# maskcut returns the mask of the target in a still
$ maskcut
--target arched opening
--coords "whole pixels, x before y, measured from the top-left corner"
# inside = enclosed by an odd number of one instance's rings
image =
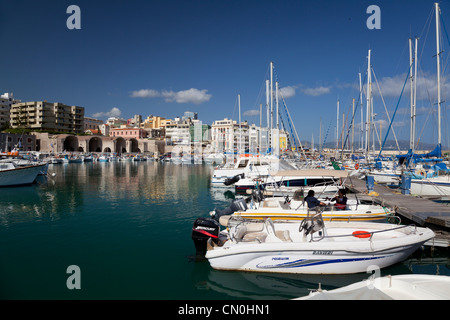
[[[131,152],[134,153],[139,153],[140,151],[138,147],[138,141],[135,139],[130,139],[131,145]]]
[[[96,137],[89,139],[89,152],[101,152],[102,148],[102,141],[100,138]]]
[[[122,137],[118,137],[115,142],[115,148],[116,148],[115,152],[120,154],[123,153],[127,153],[126,146],[126,142]]]
[[[108,147],[106,147],[103,152],[107,153],[111,153],[111,149]]]
[[[84,151],[83,147],[79,147],[77,151],[80,152],[84,152]]]
[[[75,136],[68,136],[64,141],[64,147],[63,149],[68,152],[71,152],[78,151],[78,146],[79,146],[78,142],[78,138]]]

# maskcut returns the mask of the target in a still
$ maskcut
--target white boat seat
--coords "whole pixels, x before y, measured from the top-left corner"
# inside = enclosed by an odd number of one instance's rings
[[[288,230],[283,230],[285,231],[276,231],[275,234],[278,238],[284,242],[292,242],[292,240],[290,236],[290,234]]]

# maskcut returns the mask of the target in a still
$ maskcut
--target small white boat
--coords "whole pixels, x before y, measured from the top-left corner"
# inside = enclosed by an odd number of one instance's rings
[[[269,218],[259,222],[246,219],[221,219],[221,224],[227,226],[227,230],[222,231],[214,242],[211,236],[207,241],[206,257],[212,268],[222,270],[232,270],[262,272],[316,274],[345,274],[365,272],[374,265],[381,269],[405,260],[409,256],[427,241],[436,235],[430,229],[415,226],[393,225],[385,223],[357,222],[324,222],[320,215],[316,215],[299,223],[289,222],[273,221]]]
[[[427,196],[437,196],[441,197],[450,196],[450,175],[443,175],[429,178],[417,179],[411,179],[411,187],[410,191],[412,195]]]
[[[98,158],[98,162],[108,162],[110,161],[109,157],[108,157],[104,155],[103,155],[99,157]]]
[[[294,300],[450,300],[450,277],[441,275],[426,275],[415,274],[411,275],[401,275],[380,277],[359,282],[340,288],[332,290],[323,290],[319,289],[312,292],[307,296],[296,299]]]
[[[20,186],[32,184],[36,179],[39,174],[46,168],[47,164],[42,164],[16,167],[12,162],[0,162],[0,187]]]

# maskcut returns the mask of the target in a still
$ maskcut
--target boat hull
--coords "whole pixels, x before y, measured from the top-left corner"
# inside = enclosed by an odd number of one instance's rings
[[[229,270],[278,273],[319,274],[346,274],[366,272],[370,268],[383,268],[403,261],[427,241],[436,235],[429,229],[410,226],[398,226],[382,223],[348,222],[325,222],[325,228],[311,236],[306,234],[299,229],[300,223],[286,222],[275,223],[269,229],[270,219],[264,222],[265,229],[255,229],[260,223],[247,224],[241,223],[229,227],[227,234],[228,240],[221,247],[210,242],[206,256],[212,268],[220,270]],[[243,235],[237,236],[241,230],[247,230]],[[251,238],[252,230],[257,230]]]
[[[31,166],[21,167],[17,167],[16,169],[6,170],[0,171],[0,187],[7,187],[14,186],[29,185],[33,183],[42,170],[45,170],[46,164]]]
[[[322,248],[315,250],[302,250],[280,251],[274,248],[272,251],[260,251],[241,253],[235,253],[231,260],[229,255],[221,257],[213,258],[208,259],[212,268],[219,270],[227,270],[280,273],[315,274],[347,274],[367,272],[371,266],[375,266],[381,269],[395,264],[404,260],[420,247],[421,243],[399,249],[387,250],[377,253],[356,254],[350,251],[340,250],[327,250],[327,248]]]

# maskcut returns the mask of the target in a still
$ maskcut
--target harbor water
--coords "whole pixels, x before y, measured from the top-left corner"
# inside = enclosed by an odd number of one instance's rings
[[[207,165],[187,165],[151,162],[113,162],[109,163],[92,162],[54,165],[49,166],[49,177],[32,186],[0,189],[0,299],[140,299],[163,300],[272,299],[289,299],[306,295],[321,284],[322,289],[332,289],[366,279],[370,274],[360,274],[336,276],[328,275],[281,275],[261,273],[229,272],[212,270],[207,261],[196,261],[193,257],[195,249],[191,239],[192,224],[197,217],[206,216],[215,208],[223,209],[229,205],[233,196],[232,192],[210,188],[210,181],[213,168]],[[417,252],[406,261],[381,271],[381,275],[409,274],[413,273],[450,275],[450,261],[447,249],[426,249]],[[69,289],[67,284],[72,272],[66,270],[71,266],[78,266],[80,289]]]

